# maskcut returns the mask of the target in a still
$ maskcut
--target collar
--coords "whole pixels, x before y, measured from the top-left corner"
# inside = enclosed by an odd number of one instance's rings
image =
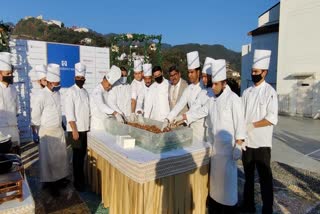
[[[255,89],[258,89],[264,87],[266,84],[265,79],[261,84],[257,86],[253,85],[254,90]]]
[[[52,92],[47,86],[42,90],[45,90],[50,93],[53,94],[55,92]]]
[[[6,87],[4,83],[2,82],[0,82],[0,86],[3,88],[7,88],[11,85],[8,85],[8,87]]]

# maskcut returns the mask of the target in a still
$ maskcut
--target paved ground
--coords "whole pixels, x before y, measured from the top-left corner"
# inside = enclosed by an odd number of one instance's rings
[[[320,166],[319,161],[320,157],[320,120],[315,121],[310,119],[283,117],[279,117],[279,125],[275,128],[275,133],[272,152],[273,160],[272,166],[274,178],[274,186],[275,198],[274,213],[309,213],[311,214],[320,213]],[[53,198],[48,194],[46,190],[42,190],[39,182],[38,155],[37,146],[33,143],[28,143],[23,145],[23,157],[26,168],[27,177],[36,203],[36,213],[108,213],[108,209],[103,208],[100,197],[90,192],[79,193],[75,191],[71,184],[64,190],[59,198]],[[257,176],[255,189],[256,191],[257,213],[260,213],[261,207],[260,188]],[[241,162],[239,162],[239,195],[240,201],[242,194],[244,181]]]
[[[320,120],[315,120],[307,118],[289,117],[284,116],[280,116],[278,125],[275,127],[273,144],[272,155],[272,159],[275,161],[287,164],[291,166],[300,168],[320,173]]]

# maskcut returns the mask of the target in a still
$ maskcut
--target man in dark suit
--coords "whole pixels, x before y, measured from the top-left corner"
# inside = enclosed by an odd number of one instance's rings
[[[169,69],[170,80],[169,93],[169,99],[170,109],[171,111],[179,100],[182,95],[183,91],[187,88],[188,84],[185,80],[181,78],[181,74],[177,67],[175,66],[171,66]],[[179,116],[188,111],[188,107],[186,105],[181,112],[180,111]]]

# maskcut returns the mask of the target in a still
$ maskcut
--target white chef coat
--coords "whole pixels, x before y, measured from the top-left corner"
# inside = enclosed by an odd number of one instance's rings
[[[72,129],[69,123],[70,121],[74,121],[76,123],[77,129],[80,132],[84,132],[89,130],[90,122],[90,108],[89,97],[88,93],[85,88],[79,88],[75,83],[73,86],[68,89],[66,93],[65,104],[65,114],[67,122],[67,131],[71,133]]]
[[[90,130],[94,129],[103,130],[104,128],[104,120],[111,117],[114,111],[108,104],[106,99],[104,98],[108,97],[109,92],[105,90],[104,89],[101,83],[99,83],[92,92],[90,96],[90,105],[91,117],[91,121]]]
[[[144,84],[140,91],[139,92],[137,100],[136,113],[139,111],[141,111],[144,117],[147,118],[151,118],[151,112],[152,114],[154,100],[153,91],[151,87],[153,85],[151,85],[148,87]]]
[[[227,86],[219,97],[211,97],[202,108],[189,112],[188,120],[195,120],[204,116],[206,116],[207,122],[212,128],[212,134],[214,139],[213,148],[213,155],[211,158],[210,183],[210,196],[219,203],[230,206],[234,206],[238,200],[237,171],[237,165],[235,160],[233,160],[233,150],[236,139],[245,139],[246,137],[244,117],[243,109],[241,103],[241,99]]]
[[[153,102],[153,106],[150,118],[154,120],[161,121],[163,121],[169,113],[170,112],[169,97],[168,90],[169,92],[169,83],[167,79],[163,78],[163,80],[160,84],[156,82],[155,82],[150,86],[153,91],[153,97],[154,95]]]
[[[18,101],[17,92],[14,86],[10,84],[7,88],[1,81],[0,83],[0,130],[3,134],[7,135],[11,135],[11,139],[14,145],[14,146],[19,145],[20,145],[20,139],[18,129],[17,117],[18,107]]]
[[[265,119],[274,124],[266,127],[254,128],[248,135],[247,143],[247,147],[251,148],[268,147],[272,147],[272,140],[273,126],[277,124],[278,120],[278,103],[277,94],[273,87],[266,82],[262,82],[259,86],[254,86],[250,87],[243,92],[242,99],[244,107],[245,115],[245,119],[247,124],[259,121]]]
[[[63,131],[62,127],[62,121],[61,100],[59,92],[53,92],[46,87],[40,92],[32,111],[32,123],[37,126],[40,126],[39,132],[40,142],[39,146],[40,174],[40,182],[53,182],[68,176],[69,171],[68,166],[68,162],[64,131]]]
[[[190,84],[184,91],[182,95],[179,100],[175,106],[166,117],[170,122],[172,122],[174,118],[175,118],[187,104],[190,110],[194,104],[195,106],[197,98],[202,90],[203,89],[204,89],[203,85],[200,82],[196,84]],[[193,130],[193,136],[196,141],[205,141],[205,129],[204,118],[197,120],[190,123],[190,126]]]
[[[137,100],[139,93],[142,89],[144,85],[144,81],[143,80],[139,81],[138,81],[135,79],[134,79],[131,84],[131,99]]]
[[[131,96],[132,98],[131,89],[131,85],[127,84],[122,84],[120,82],[116,83],[109,92],[108,100],[107,101],[110,107],[115,111],[119,112],[127,117],[129,117],[131,113]]]
[[[185,113],[188,119],[189,117],[190,119],[186,121],[189,126],[190,124],[190,127],[194,127],[194,124],[200,123],[194,129],[198,128],[196,135],[198,138],[194,139],[199,141],[199,137],[202,140],[208,142],[213,143],[212,128],[210,121],[208,124],[208,117],[210,117],[211,116],[207,116],[207,118],[203,118],[204,122],[204,126],[201,126],[200,121],[202,124],[202,120],[191,118],[192,116],[193,115],[188,112],[193,112],[202,107],[206,104],[209,99],[210,98],[215,97],[211,88],[204,88],[199,94],[195,102],[189,110]]]

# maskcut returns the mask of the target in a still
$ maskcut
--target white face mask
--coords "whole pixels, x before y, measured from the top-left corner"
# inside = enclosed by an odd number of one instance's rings
[[[119,80],[121,84],[123,84],[127,83],[127,77],[121,77],[120,80]]]

